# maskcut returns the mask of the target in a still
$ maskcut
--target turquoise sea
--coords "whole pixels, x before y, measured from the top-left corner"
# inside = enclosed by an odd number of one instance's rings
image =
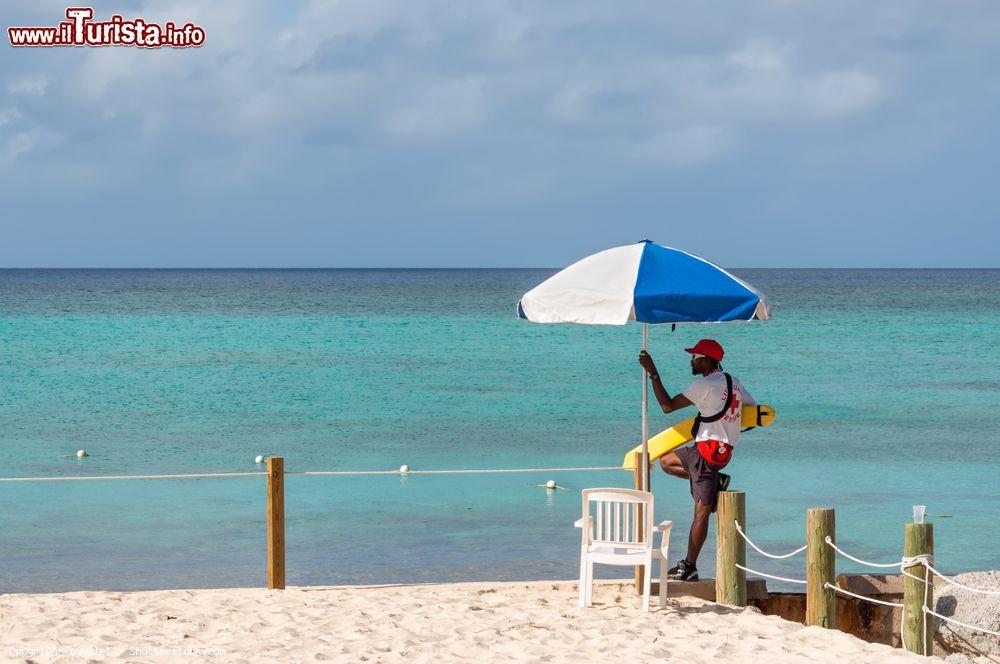
[[[39,476],[254,471],[256,454],[284,456],[287,470],[500,468],[615,465],[639,439],[641,374],[636,361],[641,327],[545,326],[515,320],[516,299],[555,270],[0,270],[0,476]],[[946,572],[999,568],[1000,438],[994,418],[1000,410],[1000,277],[999,270],[734,270],[767,294],[775,307],[771,322],[652,329],[650,347],[670,390],[681,390],[691,379],[685,347],[704,335],[716,338],[727,348],[726,367],[780,414],[774,427],[745,434],[731,465],[735,487],[747,491],[749,533],[761,546],[781,553],[801,544],[808,507],[836,507],[839,543],[857,556],[882,562],[898,558],[911,505],[924,502],[935,523],[938,567]],[[579,488],[631,485],[629,473],[607,471],[575,474],[335,477],[288,477],[286,499],[288,583],[296,585],[573,578],[577,575]],[[256,586],[264,584],[264,479],[229,479],[0,483],[0,591]],[[683,556],[692,505],[685,482],[655,473],[656,517],[676,520],[672,558]],[[750,553],[750,567],[804,579],[802,558],[774,562]],[[714,539],[711,535],[698,567],[712,577]],[[681,419],[651,410],[652,432]],[[550,478],[570,490],[550,492],[537,486]],[[841,559],[838,571],[860,569]],[[82,447],[92,456],[72,457]]]

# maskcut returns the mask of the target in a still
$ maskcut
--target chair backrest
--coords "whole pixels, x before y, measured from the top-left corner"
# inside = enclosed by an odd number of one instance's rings
[[[590,528],[583,528],[583,544],[596,543],[627,544],[638,546],[651,546],[652,539],[654,498],[652,493],[635,490],[618,488],[594,488],[582,490],[582,503],[583,517],[589,520]]]

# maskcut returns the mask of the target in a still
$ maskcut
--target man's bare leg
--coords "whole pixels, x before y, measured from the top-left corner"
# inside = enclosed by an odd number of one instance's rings
[[[694,566],[706,539],[709,521],[712,511],[711,506],[696,501],[694,516],[689,535],[688,551],[686,560]],[[671,475],[684,479],[689,479],[689,474],[685,469],[679,458],[673,451],[660,458],[660,465],[663,471]]]
[[[712,506],[699,502],[695,502],[694,519],[690,530],[689,537],[687,559],[692,565],[696,565],[697,559],[706,540],[709,521],[712,511]]]
[[[684,468],[678,456],[673,452],[669,452],[660,458],[660,465],[662,470],[668,474],[684,479],[689,479],[689,474]]]

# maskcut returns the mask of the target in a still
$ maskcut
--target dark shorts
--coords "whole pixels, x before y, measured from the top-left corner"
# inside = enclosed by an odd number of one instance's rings
[[[690,486],[692,498],[697,502],[715,507],[718,491],[718,477],[720,468],[706,461],[699,452],[695,444],[674,450],[689,476]]]

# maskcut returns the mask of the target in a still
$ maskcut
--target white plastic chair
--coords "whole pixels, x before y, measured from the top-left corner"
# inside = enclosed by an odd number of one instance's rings
[[[643,594],[643,611],[649,611],[652,561],[659,560],[659,596],[661,609],[666,607],[668,550],[672,521],[667,520],[653,527],[654,498],[652,493],[620,488],[594,488],[582,491],[582,516],[574,525],[582,529],[580,573],[580,607],[592,605],[593,569],[594,563],[622,566],[644,565]],[[653,532],[662,533],[660,548],[653,548]]]

